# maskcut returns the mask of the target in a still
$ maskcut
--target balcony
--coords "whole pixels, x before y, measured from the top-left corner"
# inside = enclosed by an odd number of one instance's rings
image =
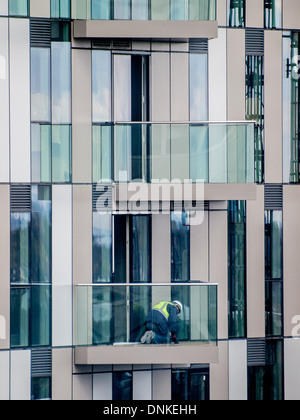
[[[180,363],[216,363],[218,359],[217,334],[217,285],[210,283],[135,284],[107,284],[80,285],[76,286],[75,337],[75,363],[84,365],[97,364],[149,364]],[[178,334],[179,344],[143,344],[139,341],[145,330],[144,324],[146,316],[153,306],[159,302],[173,299],[181,300],[184,309],[179,316],[178,323],[179,330]]]
[[[216,18],[216,0],[152,0],[132,1],[126,0],[119,4],[119,0],[102,0],[100,5],[96,6],[94,2],[90,0],[83,0],[80,5],[76,5],[74,13],[74,38],[119,38],[142,39],[169,39],[185,41],[191,38],[204,38],[208,39],[217,37],[218,29]]]
[[[128,200],[136,189],[132,187],[139,184],[145,192],[145,201],[149,200],[150,188],[153,192],[154,185],[169,184],[204,184],[204,200],[244,200],[256,198],[254,147],[255,133],[255,122],[220,123],[212,122],[190,123],[125,123],[103,124],[93,126],[93,183],[110,180],[115,183],[115,202],[124,202],[124,197]],[[185,200],[196,200],[192,194]]]

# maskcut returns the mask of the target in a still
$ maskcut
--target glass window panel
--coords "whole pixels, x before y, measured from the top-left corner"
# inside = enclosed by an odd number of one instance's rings
[[[265,28],[270,28],[268,29],[276,28],[280,28],[281,26],[281,0],[266,0],[264,1],[265,23]]]
[[[282,293],[283,289],[283,285],[281,281],[267,281],[265,291],[266,295],[265,300],[266,298],[266,336],[281,336],[283,332],[283,295]]]
[[[283,94],[282,104],[283,108],[283,175],[283,183],[290,183],[291,155],[291,126],[292,128],[291,119],[291,112],[292,108],[291,106],[292,82],[292,78],[287,64],[288,64],[291,58],[291,32],[283,32],[283,71],[284,77],[282,78],[283,86],[282,94]],[[295,173],[294,169],[292,172]]]
[[[171,177],[172,181],[177,180],[184,182],[185,180],[189,180],[190,176],[189,159],[190,161],[189,148],[189,126],[185,124],[172,124],[171,127]]]
[[[129,401],[132,400],[133,386],[133,376],[132,372],[113,372],[113,400],[125,401]]]
[[[102,126],[93,126],[93,182],[97,183],[101,181],[108,180],[112,180],[112,164],[111,160],[112,146],[112,125],[104,125]]]
[[[189,6],[189,19],[192,20],[215,20],[216,18],[216,9],[215,4],[217,3],[213,0],[189,0],[190,5]]]
[[[266,400],[275,401],[279,401],[284,399],[284,359],[284,351],[283,340],[267,340],[266,353],[266,365],[265,385],[264,389],[265,393],[264,398]]]
[[[25,347],[29,346],[29,334],[30,300],[30,288],[11,288],[10,305],[11,305],[10,324],[10,333],[11,347]]]
[[[50,100],[51,96],[50,91],[50,49],[46,48],[31,48],[31,121],[50,122],[51,117],[50,114]]]
[[[208,121],[208,58],[207,54],[190,54],[190,121]]]
[[[157,180],[158,181],[165,180],[170,182],[171,178],[171,159],[170,150],[171,144],[170,140],[171,126],[168,124],[152,124],[150,128],[151,156],[151,181]]]
[[[210,124],[209,127],[209,182],[214,183],[223,183],[227,182],[227,135],[226,137],[227,131],[226,125],[216,124]]]
[[[198,180],[203,180],[204,182],[208,182],[208,165],[209,161],[208,136],[208,126],[203,126],[191,125],[190,128],[190,177],[193,182],[195,182]]]
[[[51,346],[51,286],[40,285],[38,286],[31,286],[31,346]]]
[[[32,215],[31,238],[31,283],[51,283],[51,268],[52,264],[51,239],[52,226],[51,225],[52,221],[51,214],[51,191],[49,186],[32,186]]]
[[[92,19],[106,20],[110,20],[111,18],[111,0],[91,0],[91,9]]]
[[[151,219],[147,216],[133,216],[131,219],[131,281],[133,283],[151,283]]]
[[[70,18],[70,0],[51,0],[51,17],[54,18]]]
[[[71,50],[70,43],[64,42],[51,42],[51,58],[52,80],[52,124],[71,124]]]
[[[31,400],[51,400],[51,377],[32,377],[31,380]]]
[[[115,162],[115,175],[114,179],[118,182],[127,182],[131,180],[131,133],[131,125],[116,125],[114,131],[115,140],[114,138]]]
[[[265,215],[265,242],[266,264],[266,279],[282,279],[283,268],[282,259],[282,211],[267,211]]]
[[[290,70],[291,85],[290,104],[290,123],[291,127],[290,134],[290,183],[299,183],[299,163],[300,159],[299,146],[299,125],[300,121],[299,114],[300,90],[299,75],[299,69],[298,62],[299,64],[300,46],[300,34],[297,32],[292,32],[291,37],[291,52],[290,61],[291,65]]]
[[[188,221],[188,214],[184,212],[171,212],[171,278],[173,282],[180,281],[189,281],[190,277],[190,227]]]
[[[229,23],[229,27],[244,27],[245,25],[245,0],[228,0],[228,4],[229,10],[228,15]]]
[[[28,16],[29,8],[29,1],[27,0],[9,0],[9,14],[12,16]]]
[[[112,318],[113,314],[113,298],[112,289],[109,287],[104,288],[100,288],[94,287],[92,292],[93,294],[93,308],[92,312],[93,320],[93,345],[107,344],[111,344],[113,342],[112,331],[113,322]]]
[[[32,182],[51,182],[51,126],[49,125],[32,124],[31,129],[31,143],[32,173]]]
[[[172,372],[172,400],[177,401],[185,401],[189,399],[188,372],[187,370],[177,370],[176,368],[176,370]]]
[[[154,20],[169,20],[170,18],[170,9],[169,0],[151,0],[151,19]]]
[[[114,58],[114,120],[120,122],[118,121],[123,121],[127,122],[131,121],[131,56],[127,55],[115,55]]]
[[[247,165],[246,132],[246,125],[227,125],[227,151],[228,183],[247,183]]]
[[[92,51],[92,90],[93,112],[93,122],[106,122],[111,121],[111,55],[110,51]]]
[[[106,282],[111,282],[112,278],[112,227],[111,214],[100,214],[96,212],[93,212],[93,283]]]
[[[188,0],[171,0],[171,20],[187,20],[188,18]]]
[[[234,338],[244,338],[246,335],[246,274],[247,270],[246,265],[246,201],[228,201],[228,277],[229,283],[228,288],[229,310],[229,337]]]
[[[151,310],[151,305],[152,301],[151,296],[151,288],[145,287],[131,287],[130,290],[130,334],[129,341],[133,343],[134,342],[139,342],[141,338],[145,332],[145,320],[149,311]]]
[[[75,15],[74,18],[76,19],[80,19],[87,20],[91,18],[91,12],[90,8],[91,4],[90,0],[75,0],[74,9],[73,15],[74,14]]]
[[[67,125],[62,125],[58,126],[54,125],[56,126],[52,126],[52,181],[60,183],[67,183],[71,181],[71,126]]]
[[[132,0],[132,19],[135,20],[148,20],[149,16],[149,7],[148,0]]]
[[[129,19],[131,18],[130,13],[130,0],[114,0],[114,19]]]
[[[30,219],[31,221],[30,213],[11,213],[11,221],[10,230],[11,234],[10,247],[10,256],[11,278],[11,283],[29,283],[30,279],[30,264],[29,260],[30,254]]]

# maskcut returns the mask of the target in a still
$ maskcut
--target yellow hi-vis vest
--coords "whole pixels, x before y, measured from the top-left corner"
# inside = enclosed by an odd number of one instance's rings
[[[167,301],[162,301],[153,307],[153,310],[156,310],[159,311],[168,321],[170,313],[167,311],[167,307],[168,305],[177,306],[172,303]]]

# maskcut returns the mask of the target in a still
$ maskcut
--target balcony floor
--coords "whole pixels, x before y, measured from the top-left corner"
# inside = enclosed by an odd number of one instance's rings
[[[172,344],[164,345],[147,345],[139,343],[120,343],[112,345],[90,346],[75,347],[75,365],[130,364],[201,364],[218,363],[219,357],[219,350],[216,342],[181,342],[177,345]]]

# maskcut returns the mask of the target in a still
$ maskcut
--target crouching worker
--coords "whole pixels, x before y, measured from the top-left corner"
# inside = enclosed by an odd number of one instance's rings
[[[141,343],[146,344],[168,344],[170,343],[179,344],[177,339],[178,325],[178,316],[182,311],[182,304],[178,301],[169,302],[167,301],[163,301],[154,306],[147,316],[145,322],[146,332],[141,339]]]

